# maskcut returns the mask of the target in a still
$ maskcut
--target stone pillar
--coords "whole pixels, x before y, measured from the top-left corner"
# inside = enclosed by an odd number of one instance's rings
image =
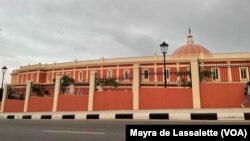
[[[37,74],[36,82],[39,83],[40,73],[40,69],[39,71],[38,69]]]
[[[119,72],[119,65],[117,65],[116,71],[117,69],[116,76],[117,80],[115,81],[119,82],[119,77],[120,79]]]
[[[74,81],[76,78],[76,67],[74,67],[73,76]]]
[[[140,68],[139,64],[134,64],[133,73],[133,84],[132,88],[133,94],[133,110],[139,110],[139,96],[140,80],[140,71],[139,67]]]
[[[103,78],[103,66],[101,66],[100,69],[101,69],[100,72],[100,78]]]
[[[228,78],[229,82],[232,82],[232,74],[231,71],[232,73],[231,68],[230,61],[228,61],[227,64]]]
[[[90,74],[89,90],[88,103],[88,111],[93,111],[94,98],[95,86],[95,74],[96,72],[95,71],[91,71]]]
[[[89,75],[89,69],[87,65],[86,72],[86,79],[87,83],[89,80],[88,81]]]
[[[201,108],[200,90],[200,86],[199,73],[199,66],[198,59],[196,58],[194,58],[190,60],[191,62],[191,68],[192,84],[192,94],[193,104],[193,108]]]
[[[157,63],[154,63],[154,77],[155,87],[157,87],[157,81],[158,83],[157,76]]]
[[[180,63],[178,62],[176,63],[177,71],[178,72],[180,72]],[[177,82],[181,82],[180,81],[180,75],[177,75]],[[179,87],[179,83],[178,84]]]
[[[22,111],[27,112],[28,108],[28,104],[31,92],[32,81],[29,80],[26,85],[26,90],[25,97],[24,106],[24,110]]]
[[[57,111],[58,97],[60,92],[61,80],[62,76],[57,76],[56,78],[55,85],[54,94],[53,103],[53,107],[52,111],[55,112]]]
[[[4,84],[3,92],[2,97],[1,107],[0,112],[3,112],[4,110],[5,103],[7,95],[7,90],[8,84]]]

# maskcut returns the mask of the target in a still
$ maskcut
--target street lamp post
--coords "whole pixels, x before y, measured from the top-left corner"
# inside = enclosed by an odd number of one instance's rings
[[[3,88],[4,76],[7,70],[7,67],[5,65],[3,68],[2,66],[2,71],[3,75],[2,79],[1,90],[3,90]]]
[[[168,49],[168,45],[167,42],[166,44],[164,40],[162,44],[160,44],[160,47],[164,57],[164,83],[165,89],[167,87],[167,83],[166,76],[167,75],[166,72],[166,64],[165,57]]]

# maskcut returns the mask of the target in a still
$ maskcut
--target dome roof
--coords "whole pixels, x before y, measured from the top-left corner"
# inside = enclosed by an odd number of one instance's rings
[[[196,56],[200,56],[202,54],[211,54],[211,52],[207,49],[201,45],[197,44],[196,45],[193,41],[193,38],[190,34],[187,38],[187,44],[183,45],[179,47],[173,52],[172,57],[185,57]]]

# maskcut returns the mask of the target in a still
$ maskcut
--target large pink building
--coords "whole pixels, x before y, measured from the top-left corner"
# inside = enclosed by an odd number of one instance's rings
[[[7,92],[1,103],[1,112],[21,112],[52,111],[89,111],[106,110],[151,109],[196,108],[221,108],[240,107],[240,103],[244,100],[243,89],[246,82],[249,81],[250,67],[250,53],[213,53],[203,46],[195,43],[192,36],[190,34],[187,38],[187,43],[179,47],[171,54],[166,57],[167,83],[167,88],[164,87],[163,62],[163,57],[155,55],[154,56],[138,57],[90,60],[48,64],[38,64],[23,66],[19,69],[12,72],[11,86],[16,98],[9,98]],[[65,75],[74,79],[75,83],[69,86],[63,95],[60,91],[60,77]],[[114,88],[111,86],[104,86],[104,90],[98,90],[96,84],[98,81],[109,78],[118,83],[118,87]],[[41,91],[40,97],[29,90],[32,84],[40,87]],[[45,97],[45,91],[48,96]]]

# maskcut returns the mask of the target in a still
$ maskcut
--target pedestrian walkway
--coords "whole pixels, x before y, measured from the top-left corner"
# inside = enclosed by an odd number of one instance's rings
[[[53,120],[68,119],[84,120],[93,119],[108,120],[123,119],[146,120],[250,120],[250,108],[224,108],[222,109],[169,109],[147,110],[130,110],[102,111],[84,112],[80,111],[70,112],[38,112],[16,113],[0,113],[0,119],[55,119]]]

